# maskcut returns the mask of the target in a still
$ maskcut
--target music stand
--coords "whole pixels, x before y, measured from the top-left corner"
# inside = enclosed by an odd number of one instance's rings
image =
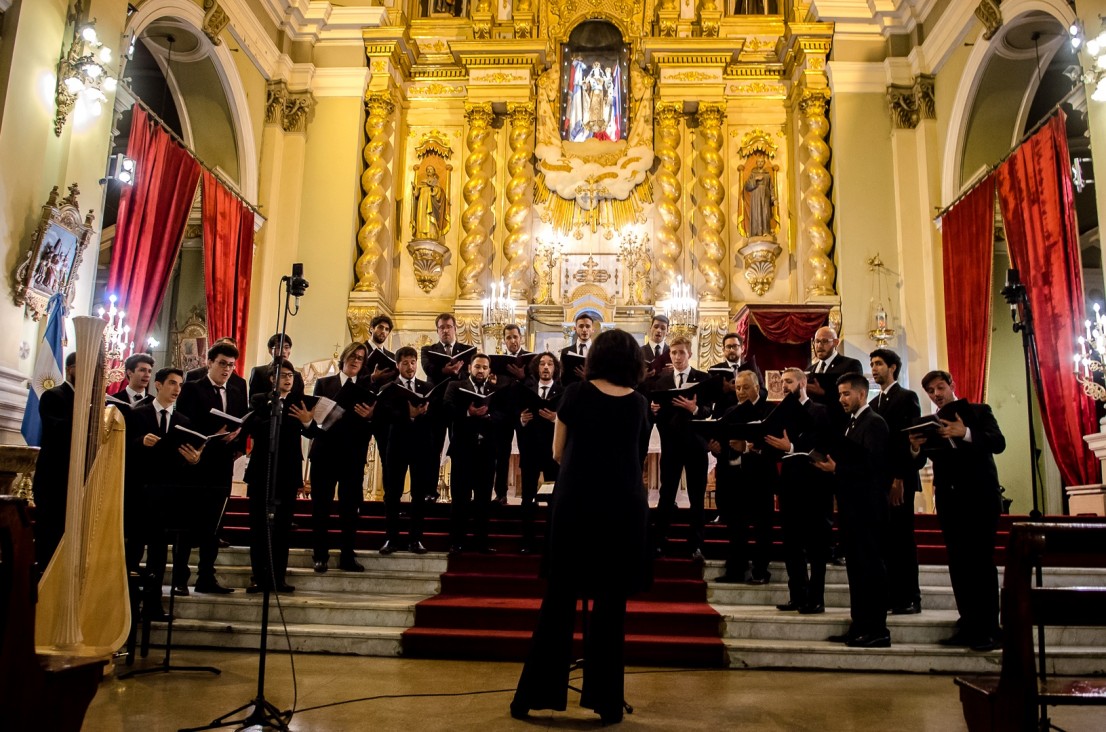
[[[195,485],[177,485],[146,487],[151,492],[156,491],[160,493],[160,504],[152,507],[151,515],[155,520],[159,520],[163,529],[155,539],[167,543],[168,536],[172,534],[174,547],[180,543],[186,534],[202,530],[207,523],[202,508],[204,502],[195,500]],[[119,675],[120,680],[143,675],[176,671],[203,672],[221,675],[221,670],[212,666],[175,666],[171,664],[172,635],[174,620],[175,595],[170,592],[165,644],[165,655],[160,665],[141,669],[134,669]],[[148,575],[160,588],[164,578],[165,566],[161,566],[162,576],[156,577]],[[147,545],[147,563],[149,560],[149,545]],[[142,606],[145,612],[145,599]],[[143,620],[147,624],[153,621]],[[144,649],[146,632],[144,631]]]

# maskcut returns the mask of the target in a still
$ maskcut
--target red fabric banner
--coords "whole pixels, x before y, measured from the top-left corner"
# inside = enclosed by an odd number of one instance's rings
[[[237,342],[240,353],[235,370],[242,376],[246,364],[245,343],[248,322],[250,282],[252,271],[254,216],[251,210],[234,194],[217,180],[211,172],[203,171],[202,208],[207,317],[210,343],[221,337],[233,338]]]
[[[990,345],[994,226],[994,206],[995,184],[993,175],[989,175],[942,217],[943,271],[948,370],[955,379],[957,395],[976,403],[984,401]]]
[[[132,185],[124,187],[121,194],[109,269],[107,293],[116,295],[131,327],[136,350],[142,351],[148,334],[160,311],[172,271],[177,259],[200,173],[199,164],[140,108],[134,106],[127,156],[136,161],[135,179]]]
[[[1038,397],[1044,430],[1066,486],[1098,483],[1099,462],[1081,438],[1098,430],[1094,402],[1083,393],[1072,372],[1072,359],[1085,311],[1078,232],[1066,132],[1066,116],[1061,112],[1021,145],[997,171],[999,199],[1012,261],[1025,285],[1036,334],[1041,385]]]

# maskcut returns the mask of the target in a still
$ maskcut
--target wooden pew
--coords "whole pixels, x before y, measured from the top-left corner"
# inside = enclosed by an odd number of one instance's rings
[[[56,730],[60,732],[79,732],[86,710],[95,694],[105,666],[105,660],[70,656],[37,654],[34,646],[37,591],[37,574],[34,570],[34,547],[26,500],[0,495],[0,728],[14,730]]]
[[[1106,567],[1106,524],[1076,523],[1019,523],[1012,528],[1008,546],[1001,598],[1001,615],[1003,630],[1003,650],[1000,676],[956,678],[968,732],[1020,732],[1049,729],[1047,707],[1059,705],[1106,705],[1106,678],[1053,677],[1039,672],[1048,666],[1035,652],[1034,627],[1039,626],[1106,627],[1106,587],[1035,587],[1035,567]],[[1040,649],[1047,656],[1043,638]]]

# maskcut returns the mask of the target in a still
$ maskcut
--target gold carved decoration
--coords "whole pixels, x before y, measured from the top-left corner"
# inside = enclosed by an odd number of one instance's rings
[[[415,155],[419,162],[412,167],[413,173],[411,188],[411,209],[410,220],[412,239],[406,247],[411,256],[416,283],[423,292],[429,293],[436,287],[451,257],[448,247],[441,241],[450,228],[450,174],[453,168],[447,161],[454,154],[443,136],[429,135],[415,149]]]
[[[470,77],[470,81],[477,81],[482,83],[503,84],[526,82],[530,80],[528,74],[518,74],[498,71],[485,75],[481,75],[474,79]]]
[[[700,0],[698,6],[698,15],[700,31],[701,36],[707,38],[717,38],[720,34],[720,27],[723,14],[722,10],[718,6],[716,0]]]
[[[662,81],[688,82],[720,80],[721,76],[702,71],[682,71],[664,75]]]
[[[916,99],[913,92],[913,87],[902,85],[889,85],[886,94],[892,127],[896,129],[914,129],[920,120],[920,116],[918,112]]]
[[[467,345],[477,345],[481,343],[482,322],[482,318],[479,314],[473,315],[468,315],[457,313],[455,317],[457,336],[457,342]]]
[[[533,154],[533,138],[535,127],[535,115],[533,102],[518,103],[512,102],[507,105],[510,127],[508,141],[510,152],[506,166],[508,181],[505,188],[507,208],[504,218],[507,234],[503,242],[504,267],[502,277],[511,296],[523,300],[527,299],[525,275],[529,266],[526,255],[529,248],[533,199],[533,171],[530,161]]]
[[[703,370],[723,360],[723,337],[730,329],[730,319],[724,315],[716,317],[704,317],[700,319],[698,330],[698,367]]]
[[[445,84],[438,82],[431,82],[431,83],[411,85],[408,89],[407,94],[408,98],[421,97],[437,97],[462,96],[466,93],[464,84]]]
[[[595,207],[586,210],[552,192],[545,183],[545,175],[540,171],[535,177],[534,203],[545,207],[540,220],[562,235],[572,235],[577,239],[583,239],[585,229],[590,229],[593,234],[601,227],[608,227],[616,230],[634,224],[646,223],[645,207],[653,201],[651,182],[647,180],[636,185],[625,200],[611,199],[601,199]]]
[[[738,255],[742,258],[745,269],[744,277],[755,294],[762,297],[767,293],[775,279],[776,262],[783,250],[775,241],[760,239],[753,240],[738,251]]]
[[[610,21],[622,32],[623,37],[629,43],[648,33],[641,23],[644,18],[645,0],[550,0],[541,4],[546,13],[545,21],[542,25],[546,28],[550,39],[559,43],[567,42],[569,33],[580,22],[587,19],[600,18]]]
[[[724,140],[723,123],[725,116],[725,105],[718,103],[701,103],[697,114],[700,142],[698,153],[700,166],[697,182],[699,192],[697,212],[698,226],[697,235],[700,253],[698,267],[703,279],[699,294],[702,301],[718,301],[727,299],[725,291],[726,277],[722,267],[726,256],[726,243],[722,235],[725,225],[725,214],[721,205],[724,198],[724,186],[721,178],[724,170],[724,161],[722,150]]]
[[[748,83],[732,83],[727,86],[726,91],[726,95],[737,96],[763,96],[767,95],[784,97],[786,93],[784,86],[778,83],[758,82],[750,82]]]
[[[459,296],[463,298],[479,298],[485,293],[479,279],[487,269],[490,258],[490,225],[491,213],[489,201],[494,195],[491,178],[494,162],[492,158],[494,138],[492,106],[490,102],[466,104],[465,115],[468,126],[466,141],[467,154],[464,165],[466,177],[463,189],[463,196],[466,206],[462,216],[462,226],[465,233],[460,245],[462,267],[459,273]]]
[[[656,205],[657,225],[655,234],[656,246],[654,263],[659,275],[655,282],[654,301],[667,297],[678,276],[677,266],[683,250],[681,231],[682,217],[681,210],[682,188],[679,177],[681,162],[679,151],[680,143],[680,123],[682,115],[682,104],[674,102],[657,102],[655,109],[656,131],[656,156],[661,160],[654,177],[658,188]]]
[[[437,285],[451,259],[451,253],[448,247],[436,241],[426,239],[411,241],[407,247],[407,252],[411,255],[416,283],[423,292],[430,293]]]
[[[370,323],[379,313],[379,308],[375,306],[349,305],[347,309],[347,322],[353,342],[367,342],[371,334]]]
[[[89,211],[82,221],[77,198],[80,194],[77,184],[73,183],[68,187],[69,194],[59,202],[59,188],[53,187],[41,211],[38,224],[32,236],[30,249],[15,274],[14,301],[16,305],[24,305],[27,313],[36,321],[46,314],[50,298],[59,292],[62,296],[64,309],[68,310],[74,294],[74,285],[84,253],[93,235],[93,211]]]
[[[1002,26],[1003,22],[1003,18],[999,4],[1000,0],[981,0],[975,9],[974,13],[984,26],[985,30],[982,36],[984,40],[991,40]]]
[[[217,0],[204,0],[203,4],[204,16],[201,29],[209,39],[213,45],[219,46],[222,42],[219,36],[222,31],[226,28],[230,21],[230,17],[222,8]]]
[[[808,246],[807,261],[810,271],[806,292],[807,296],[831,296],[835,294],[835,267],[830,257],[834,244],[833,234],[828,225],[833,213],[833,206],[828,196],[833,179],[827,167],[831,150],[825,140],[830,127],[826,112],[830,96],[828,90],[817,88],[803,91],[799,101],[801,145],[804,156],[800,177],[801,196],[806,215],[803,230],[804,238]]]
[[[360,203],[360,215],[364,223],[357,236],[361,254],[354,267],[358,279],[354,287],[355,292],[380,292],[381,281],[377,270],[385,249],[391,251],[391,236],[381,211],[389,197],[383,183],[388,171],[390,161],[386,157],[388,146],[388,126],[395,107],[389,94],[380,92],[368,92],[365,96],[367,116],[365,125],[367,140],[364,150],[365,170],[360,179],[364,195]]]
[[[283,80],[269,81],[266,88],[266,108],[265,119],[267,124],[278,124],[285,133],[305,133],[314,112],[316,101],[310,91],[291,92]]]
[[[745,268],[744,276],[752,291],[759,296],[765,295],[775,279],[776,262],[783,249],[776,240],[780,228],[778,184],[779,168],[774,162],[777,149],[768,132],[756,129],[745,134],[737,153],[743,160],[739,172],[740,194],[737,227],[742,244],[737,253],[739,265]]]
[[[667,38],[672,38],[677,37],[680,11],[676,0],[660,0],[656,9],[656,35]]]
[[[913,89],[918,113],[921,119],[936,119],[935,102],[935,76],[922,74],[916,77]]]

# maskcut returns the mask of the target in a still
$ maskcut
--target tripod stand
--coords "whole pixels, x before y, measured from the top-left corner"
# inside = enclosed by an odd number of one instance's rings
[[[1039,467],[1040,451],[1037,444],[1033,407],[1034,393],[1043,394],[1043,387],[1041,382],[1036,335],[1034,330],[1032,312],[1025,285],[1021,283],[1018,269],[1011,267],[1008,271],[1005,285],[1000,292],[1010,306],[1013,323],[1013,331],[1021,333],[1024,356],[1027,405],[1028,430],[1030,447],[1032,509],[1029,515],[1034,520],[1039,520],[1042,515],[1040,508],[1038,494],[1041,487]]]
[[[265,679],[270,602],[273,589],[276,585],[272,546],[273,523],[276,512],[275,502],[277,470],[283,409],[279,389],[283,360],[281,356],[286,338],[290,299],[295,296],[297,313],[299,297],[303,296],[308,285],[303,276],[303,265],[298,263],[293,265],[292,275],[283,277],[280,282],[284,286],[283,321],[278,313],[279,335],[272,376],[273,387],[269,399],[269,434],[264,509],[268,580],[261,582],[263,596],[258,664],[257,692],[253,699],[217,718],[207,725],[193,728],[180,729],[180,732],[189,732],[233,726],[242,728],[257,727],[288,732],[293,711],[279,709],[265,698]],[[230,719],[245,710],[250,710],[247,716],[241,719]]]

